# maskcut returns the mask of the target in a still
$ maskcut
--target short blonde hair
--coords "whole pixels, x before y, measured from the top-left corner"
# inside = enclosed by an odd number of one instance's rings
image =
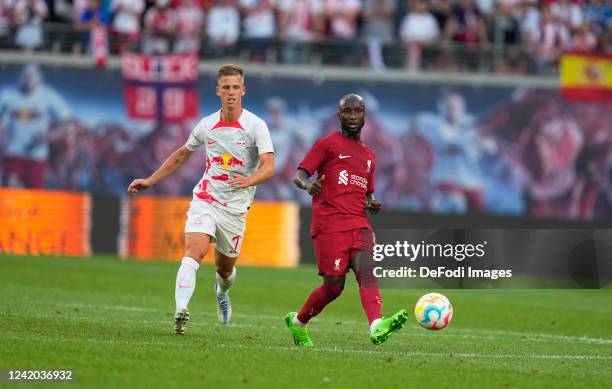
[[[242,77],[244,80],[244,73],[243,69],[239,65],[233,64],[227,64],[218,69],[218,79],[224,76],[233,76],[238,75]]]

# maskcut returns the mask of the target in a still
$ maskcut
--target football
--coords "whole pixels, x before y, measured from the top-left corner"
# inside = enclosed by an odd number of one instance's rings
[[[440,330],[446,327],[451,320],[453,313],[452,305],[446,296],[438,293],[429,293],[421,297],[416,304],[415,309],[415,317],[419,324],[423,327],[430,330]]]

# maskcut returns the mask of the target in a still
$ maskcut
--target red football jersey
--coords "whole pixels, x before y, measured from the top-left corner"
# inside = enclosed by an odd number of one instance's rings
[[[320,233],[338,232],[360,228],[371,228],[369,221],[365,213],[365,202],[366,194],[374,192],[374,174],[376,161],[374,152],[362,142],[353,140],[344,136],[339,132],[332,132],[315,142],[298,167],[312,176],[316,170],[319,177],[325,175],[321,193],[313,198],[312,209],[312,222],[310,234],[313,237]]]

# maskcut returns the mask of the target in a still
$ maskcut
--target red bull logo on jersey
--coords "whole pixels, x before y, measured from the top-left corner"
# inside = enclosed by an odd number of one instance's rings
[[[27,109],[20,109],[20,110],[13,112],[12,116],[23,122],[29,122],[37,119],[41,116],[38,112]]]
[[[219,166],[225,170],[230,170],[235,167],[245,167],[244,161],[237,158],[228,153],[224,153],[220,155],[211,158],[211,163]]]

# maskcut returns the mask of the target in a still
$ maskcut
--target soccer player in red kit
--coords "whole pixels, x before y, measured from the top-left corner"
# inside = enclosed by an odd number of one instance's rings
[[[349,94],[339,99],[338,114],[342,128],[341,132],[333,132],[315,142],[299,166],[294,181],[299,188],[307,191],[313,198],[311,236],[313,238],[319,273],[324,279],[323,284],[313,291],[299,312],[291,312],[284,318],[297,346],[313,346],[306,325],[310,319],[318,314],[343,292],[346,272],[353,269],[359,286],[360,299],[370,325],[370,339],[377,346],[387,340],[392,333],[402,328],[407,321],[408,313],[404,308],[389,318],[382,318],[382,299],[371,267],[360,266],[360,259],[365,253],[373,251],[374,235],[365,210],[375,215],[381,208],[381,202],[374,198],[374,175],[376,160],[374,152],[360,141],[361,130],[365,122],[365,104],[361,95]],[[309,179],[316,171],[318,175],[316,182]]]

